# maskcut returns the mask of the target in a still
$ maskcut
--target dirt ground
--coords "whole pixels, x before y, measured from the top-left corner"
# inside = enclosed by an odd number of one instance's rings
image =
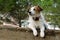
[[[60,40],[60,34],[52,34],[54,33],[48,34],[46,32],[46,34],[45,38],[41,38],[39,35],[36,37],[33,36],[32,32],[22,31],[17,30],[13,29],[0,29],[0,40]]]

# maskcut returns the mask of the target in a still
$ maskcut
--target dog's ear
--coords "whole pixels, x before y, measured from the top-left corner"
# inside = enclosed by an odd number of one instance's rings
[[[28,8],[27,11],[29,13],[30,8]]]
[[[29,9],[27,9],[27,12],[29,12]]]
[[[28,6],[27,8],[27,12],[29,12],[31,6]]]
[[[43,10],[40,6],[36,6],[38,7],[38,11],[42,11]]]
[[[34,10],[38,12],[42,11],[43,9],[39,6],[35,6]]]

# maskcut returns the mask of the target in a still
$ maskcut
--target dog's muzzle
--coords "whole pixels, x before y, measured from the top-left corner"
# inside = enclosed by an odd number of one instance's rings
[[[35,21],[38,21],[40,17],[33,17],[34,22]]]

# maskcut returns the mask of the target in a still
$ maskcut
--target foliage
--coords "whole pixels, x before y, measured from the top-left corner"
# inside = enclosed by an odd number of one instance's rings
[[[47,19],[52,22],[58,25],[60,25],[60,0],[0,0],[0,12],[5,13],[6,13],[10,12],[10,16],[11,15],[18,19],[18,20],[23,19],[27,17],[27,10],[30,5],[38,5],[42,7],[43,8],[43,12],[45,12],[46,19]],[[55,15],[46,15],[48,14],[51,13]],[[48,13],[47,14],[47,12],[48,12]],[[57,16],[57,14],[58,14],[58,15]],[[23,16],[23,17],[22,18],[22,16]],[[52,19],[49,19],[50,18]]]
[[[14,8],[15,0],[0,0],[0,11],[2,11],[6,12],[10,11],[13,6]]]

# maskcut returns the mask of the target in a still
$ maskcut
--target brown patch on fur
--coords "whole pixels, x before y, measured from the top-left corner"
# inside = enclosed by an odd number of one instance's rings
[[[39,13],[39,12],[43,10],[41,7],[37,6],[36,5],[34,10]]]

